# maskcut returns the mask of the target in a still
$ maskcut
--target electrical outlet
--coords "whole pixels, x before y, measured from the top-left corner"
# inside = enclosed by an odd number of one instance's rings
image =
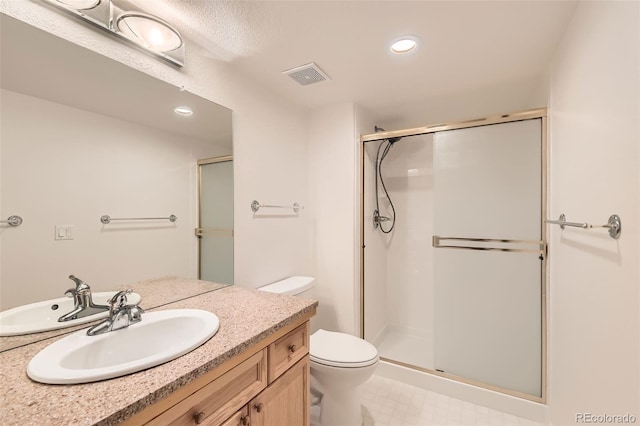
[[[74,234],[74,225],[56,225],[55,228],[55,240],[73,240]]]

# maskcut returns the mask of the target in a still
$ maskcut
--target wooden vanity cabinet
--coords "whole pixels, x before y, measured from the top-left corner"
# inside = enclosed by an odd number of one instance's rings
[[[250,421],[252,426],[284,426],[309,425],[309,360],[307,356],[292,367],[250,402]]]
[[[174,392],[164,399],[148,407],[125,422],[125,425],[147,425],[151,426],[170,425],[241,426],[309,426],[310,367],[309,358],[309,321],[311,314],[276,332],[260,342],[230,359],[220,366]]]

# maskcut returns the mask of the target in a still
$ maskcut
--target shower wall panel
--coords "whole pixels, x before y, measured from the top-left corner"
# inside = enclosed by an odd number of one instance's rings
[[[396,208],[396,222],[394,231],[387,235],[387,271],[388,297],[390,322],[398,331],[423,340],[427,346],[421,349],[432,353],[433,318],[433,286],[432,249],[429,237],[433,232],[433,211],[432,194],[433,190],[432,167],[432,135],[423,135],[404,139],[394,145],[384,162],[382,170],[390,197]]]
[[[426,368],[433,368],[433,345],[434,297],[432,251],[430,240],[433,224],[432,135],[422,135],[403,139],[392,146],[382,165],[382,174],[389,195],[388,199],[379,183],[378,187],[380,215],[392,217],[389,199],[394,203],[396,219],[394,230],[386,235],[373,227],[372,213],[375,208],[375,170],[376,154],[379,142],[372,142],[365,145],[365,293],[365,337],[376,344],[381,356]],[[389,228],[391,222],[384,222],[385,229]]]
[[[387,289],[387,249],[385,244],[386,240],[373,225],[373,213],[376,207],[375,198],[375,170],[376,152],[379,142],[372,142],[364,145],[364,241],[365,247],[364,252],[365,256],[364,263],[364,279],[366,284],[364,288],[364,338],[372,343],[377,344],[386,331],[388,324]]]

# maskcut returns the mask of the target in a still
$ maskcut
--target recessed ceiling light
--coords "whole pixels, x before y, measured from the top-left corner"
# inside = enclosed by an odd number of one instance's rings
[[[414,36],[404,36],[394,40],[391,45],[391,50],[393,53],[400,54],[408,53],[413,51],[417,48],[419,39]]]
[[[189,107],[187,106],[179,106],[174,108],[174,112],[179,115],[188,116],[192,115],[193,114],[193,110]]]

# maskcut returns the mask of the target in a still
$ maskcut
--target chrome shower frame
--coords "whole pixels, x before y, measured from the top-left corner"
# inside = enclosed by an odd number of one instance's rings
[[[359,147],[360,171],[360,297],[360,337],[364,339],[365,333],[365,272],[364,257],[365,213],[364,209],[365,201],[364,197],[365,183],[365,143],[374,141],[430,134],[448,130],[460,129],[476,127],[534,119],[541,119],[541,217],[541,239],[539,248],[541,255],[541,361],[541,397],[499,387],[443,372],[437,371],[382,357],[381,360],[415,370],[476,386],[481,388],[532,401],[545,404],[547,400],[547,295],[548,267],[546,251],[547,247],[547,227],[544,220],[548,215],[547,189],[548,161],[548,140],[547,107],[519,112],[490,116],[468,120],[393,131],[387,131],[361,135]]]

